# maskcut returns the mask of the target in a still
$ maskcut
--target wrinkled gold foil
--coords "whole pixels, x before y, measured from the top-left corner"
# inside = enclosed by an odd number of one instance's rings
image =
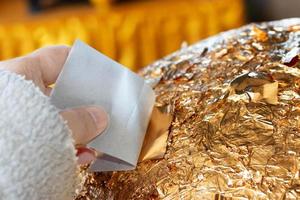
[[[170,106],[154,106],[151,117],[146,134],[144,140],[141,152],[139,158],[139,162],[152,159],[158,159],[163,158],[164,155],[166,151],[167,145],[167,141],[169,134],[169,128],[171,124],[173,117],[171,113]]]
[[[159,61],[144,69],[141,73],[153,86],[157,95],[157,104],[164,106],[171,106],[174,114],[168,138],[167,149],[163,159],[150,160],[139,163],[136,170],[124,172],[96,173],[92,174],[82,169],[81,175],[83,179],[81,187],[77,192],[76,200],[83,199],[200,199],[290,199],[300,199],[300,95],[300,62],[292,58],[283,59],[300,41],[300,19],[246,26],[238,30],[228,32],[206,40],[177,52],[166,58]],[[237,89],[234,81],[237,77],[250,72],[266,74],[246,81]],[[266,88],[265,84],[274,84]]]

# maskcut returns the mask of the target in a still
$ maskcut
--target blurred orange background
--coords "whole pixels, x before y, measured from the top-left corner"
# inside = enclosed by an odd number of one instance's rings
[[[8,59],[14,57],[26,54],[42,46],[54,44],[63,44],[72,45],[73,41],[78,38],[86,42],[103,53],[123,64],[129,68],[135,71],[168,54],[180,48],[183,42],[190,44],[194,43],[201,39],[225,30],[241,26],[245,21],[243,0],[139,0],[119,3],[108,0],[91,0],[89,4],[68,4],[49,9],[36,13],[29,12],[27,1],[19,0],[0,0],[0,60]]]

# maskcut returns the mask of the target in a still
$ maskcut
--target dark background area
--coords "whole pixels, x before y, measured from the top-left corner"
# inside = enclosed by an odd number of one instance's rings
[[[248,20],[250,22],[256,22],[265,21],[276,20],[286,18],[296,17],[300,17],[300,0],[247,0],[245,1]]]
[[[54,7],[71,4],[89,4],[89,1],[87,0],[28,0],[29,2],[29,6],[31,11],[34,12],[38,12],[46,9],[50,9]]]

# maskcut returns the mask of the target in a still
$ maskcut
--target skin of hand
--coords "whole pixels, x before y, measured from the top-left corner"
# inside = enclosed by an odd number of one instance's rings
[[[22,75],[28,80],[31,80],[47,96],[51,93],[51,89],[50,85],[54,84],[61,70],[70,51],[70,47],[64,46],[50,46],[39,49],[32,53],[26,56],[20,57],[10,60],[0,62],[0,69],[4,69],[17,74]],[[73,137],[77,148],[78,164],[88,164],[96,159],[95,152],[83,146],[86,144],[105,130],[108,122],[108,116],[103,108],[94,106],[87,106],[85,107],[81,107],[65,110],[60,112],[61,115],[67,123],[72,132]]]

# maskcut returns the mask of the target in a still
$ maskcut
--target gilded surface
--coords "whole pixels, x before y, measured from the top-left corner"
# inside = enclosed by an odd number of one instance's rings
[[[170,106],[174,117],[169,132],[167,150],[163,159],[146,161],[139,164],[135,171],[89,174],[83,170],[83,186],[78,192],[76,199],[215,199],[300,199],[300,128],[300,67],[298,46],[300,41],[300,20],[294,19],[279,22],[249,26],[214,37],[182,50],[144,69],[141,73],[153,86],[157,94],[157,105],[161,106],[166,105]]]

